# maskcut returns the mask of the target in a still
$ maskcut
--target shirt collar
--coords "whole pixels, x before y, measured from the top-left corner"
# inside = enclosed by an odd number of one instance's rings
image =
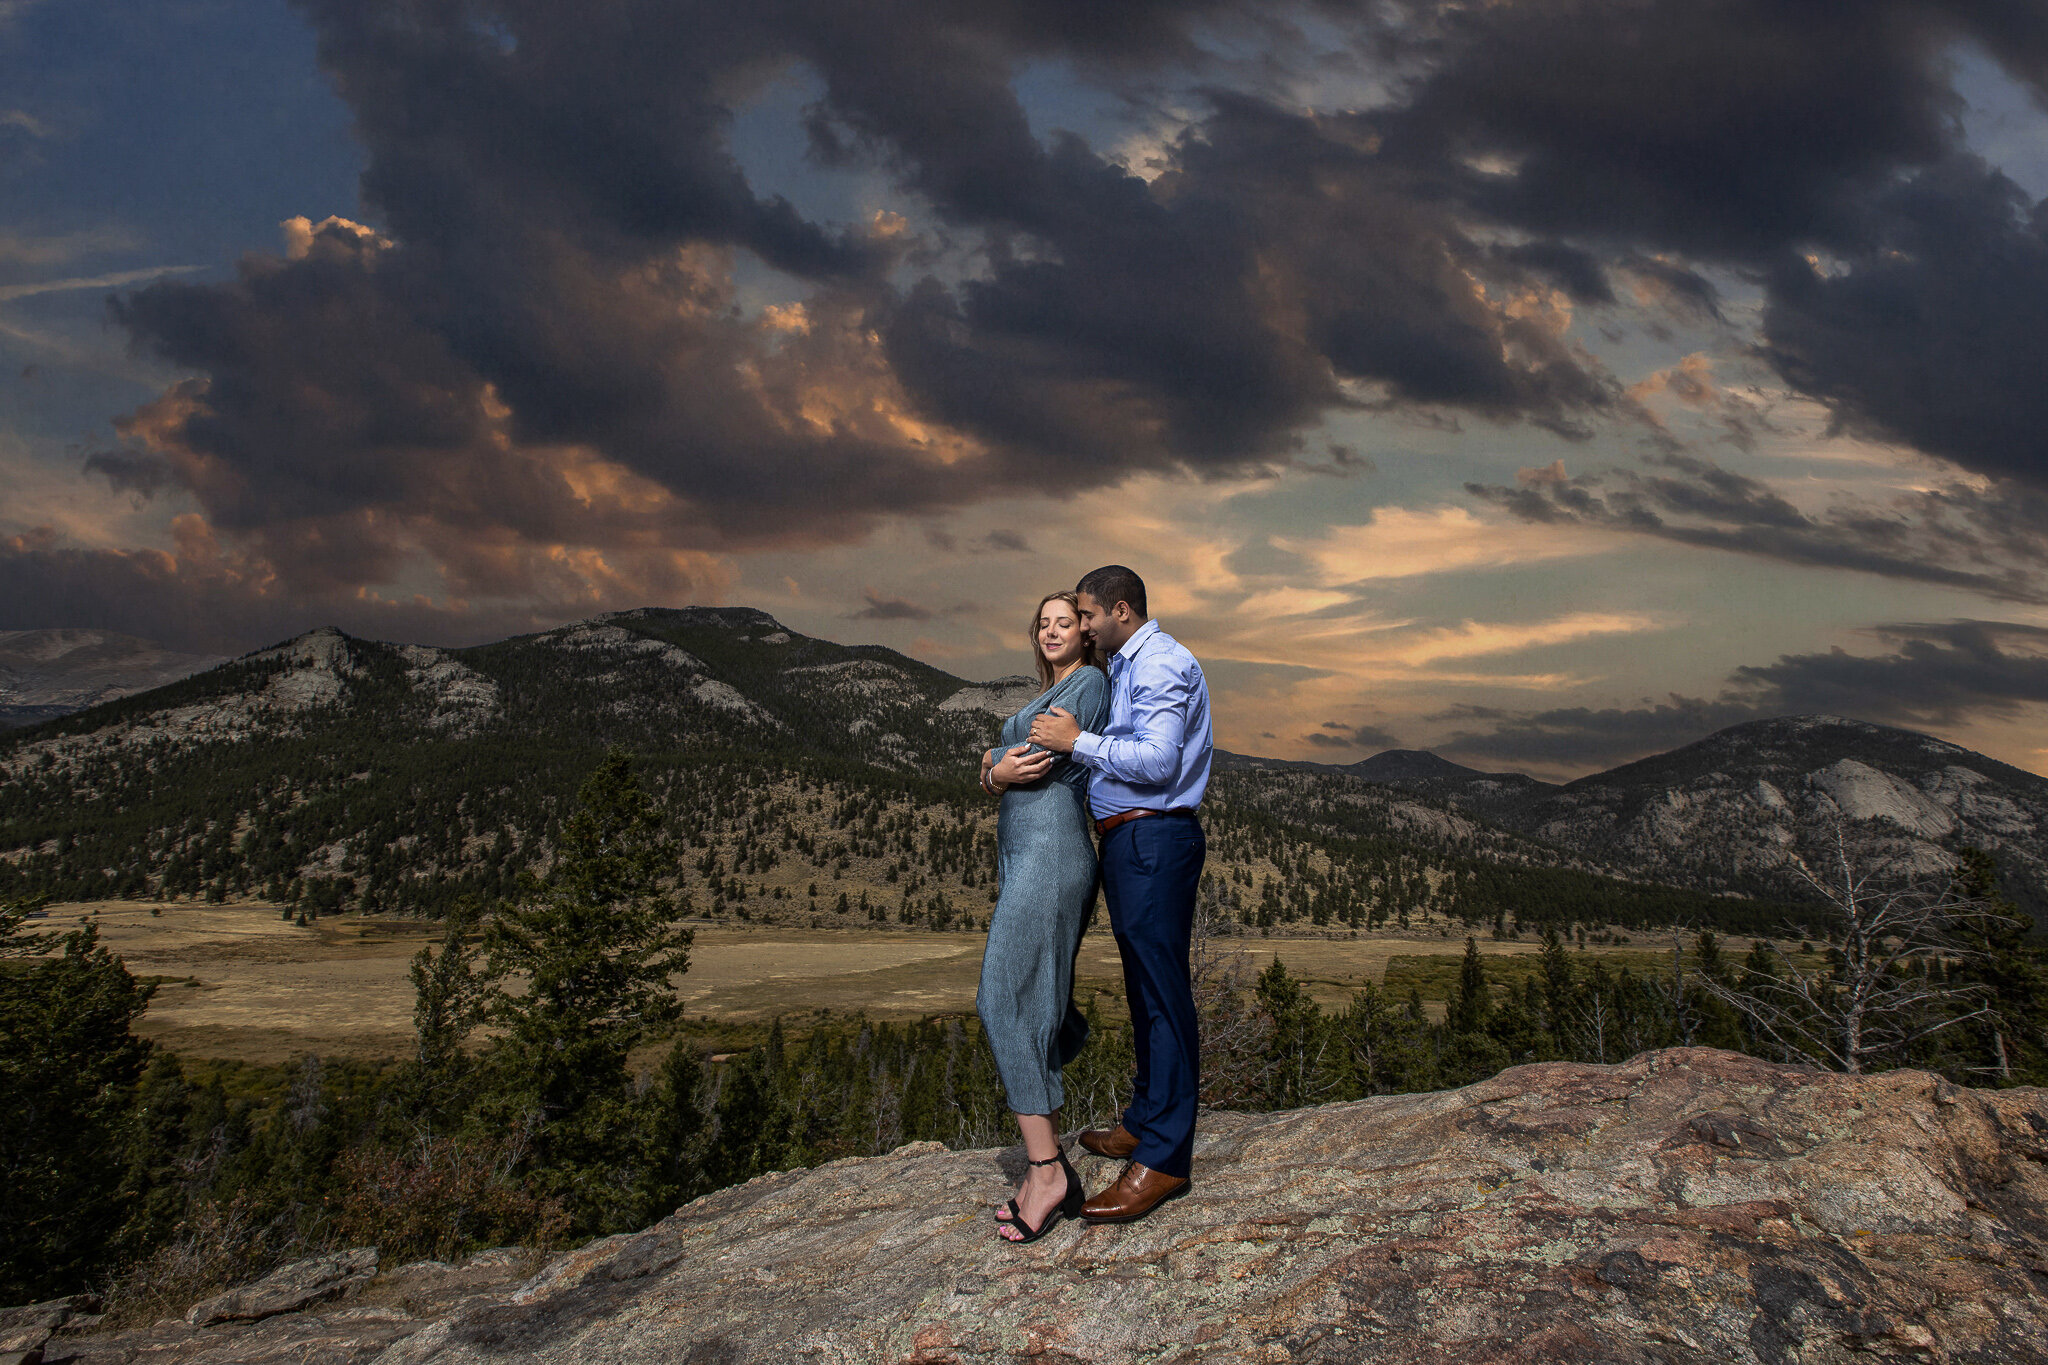
[[[1112,659],[1121,660],[1126,664],[1134,660],[1144,643],[1159,631],[1159,624],[1156,618],[1147,621],[1129,638]]]

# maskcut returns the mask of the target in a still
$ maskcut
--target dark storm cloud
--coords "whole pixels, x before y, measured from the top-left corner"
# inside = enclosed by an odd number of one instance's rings
[[[863,595],[867,603],[864,608],[849,614],[849,619],[922,622],[933,619],[938,613],[904,599],[884,597],[868,589]]]
[[[1740,702],[1714,701],[1673,695],[1665,701],[1635,708],[1557,708],[1528,714],[1500,715],[1484,728],[1456,730],[1434,745],[1432,750],[1480,765],[1529,764],[1548,768],[1599,769],[1688,743],[1714,731],[1767,713]]]
[[[487,25],[455,6],[310,0],[304,7],[369,156],[362,191],[383,236],[330,224],[287,259],[252,257],[230,284],[149,288],[117,303],[114,316],[146,348],[205,377],[135,424],[228,532],[401,506],[435,508],[459,538],[471,524],[592,542],[616,528],[571,510],[554,477],[505,451],[587,448],[673,496],[659,518],[669,535],[703,546],[850,536],[879,513],[946,505],[1046,475],[1102,484],[1140,468],[1239,468],[1288,456],[1299,430],[1345,398],[1341,378],[1378,381],[1392,401],[1455,405],[1577,432],[1614,390],[1542,322],[1475,298],[1468,271],[1483,270],[1509,291],[1528,275],[1472,245],[1453,218],[1373,156],[1374,130],[1353,116],[1313,117],[1218,91],[1211,116],[1172,149],[1163,183],[1148,186],[1070,135],[1038,140],[1011,85],[1021,59],[1065,56],[1111,81],[1196,57],[1187,24],[1228,17],[1231,4],[1120,5],[1114,17],[1063,5],[684,7],[633,0],[583,7],[506,3]],[[786,200],[757,193],[724,141],[733,108],[794,61],[808,64],[825,89],[813,122],[927,202],[939,222],[984,243],[984,271],[966,282],[889,280],[910,235],[809,222]],[[780,331],[739,315],[728,272],[736,251],[782,271],[808,316]]]
[[[1622,469],[1571,478],[1552,477],[1548,470],[1516,487],[1466,484],[1466,491],[1531,522],[1598,526],[1699,547],[1747,554],[1801,566],[1840,569],[1969,589],[1995,598],[2033,603],[2048,601],[2048,584],[2038,570],[2048,559],[2048,542],[2021,509],[2043,510],[2041,498],[2021,492],[1992,498],[1960,486],[1901,497],[1885,508],[1840,506],[1811,517],[1760,481],[1690,455],[1669,455],[1652,460],[1646,472]]]
[[[1754,694],[1761,704],[1786,712],[1825,712],[1904,724],[1950,724],[1978,716],[2006,717],[2017,713],[2023,705],[2048,701],[2048,629],[2009,623],[1964,621],[1943,624],[1886,626],[1871,633],[1894,646],[1890,654],[1863,656],[1837,649],[1826,653],[1783,656],[1775,664],[1739,668],[1730,681],[1740,691]]]
[[[1956,42],[1975,42],[2048,102],[2048,8],[2023,0],[1688,0],[1526,0],[1499,6],[1411,5],[1405,53],[1420,69],[1411,103],[1384,118],[1388,151],[1474,211],[1538,237],[1514,251],[1587,302],[1599,301],[1597,276],[1562,250],[1596,250],[1703,311],[1714,305],[1698,274],[1657,252],[1758,272],[1766,283],[1766,353],[1792,387],[1827,402],[1844,425],[1883,434],[1981,473],[2048,486],[2048,342],[2037,322],[2048,310],[2048,211],[1959,150],[1959,109],[1949,64]],[[1784,535],[1729,546],[1787,558]]]
[[[83,462],[83,472],[106,479],[110,487],[139,495],[146,500],[154,497],[158,492],[179,482],[176,474],[168,462],[159,457],[130,450],[115,450],[90,453]]]
[[[262,566],[222,559],[216,546],[181,544],[177,555],[150,550],[83,549],[61,545],[47,532],[0,539],[0,629],[89,628],[122,632],[194,652],[234,655],[329,623],[366,639],[433,640],[450,645],[478,643],[545,628],[590,613],[588,601],[539,593],[526,600],[453,609],[411,600],[387,601],[349,591],[329,594],[283,592]]]
[[[1431,719],[1461,725],[1434,747],[1470,758],[1573,768],[1603,768],[1691,742],[1732,724],[1781,715],[1829,714],[1906,727],[1950,726],[1984,718],[2010,718],[2029,705],[2048,702],[2048,629],[2000,622],[1960,621],[1947,623],[1887,625],[1866,633],[1889,647],[1884,652],[1857,655],[1842,649],[1782,656],[1772,664],[1737,667],[1718,698],[1678,697],[1637,707],[1561,708],[1518,714],[1491,708],[1461,708]]]
[[[984,552],[1001,553],[1032,553],[1031,546],[1025,538],[1017,533],[1005,530],[996,530],[988,533],[976,543],[978,549]]]
[[[209,524],[300,593],[387,582],[422,554],[457,593],[506,586],[507,562],[602,547],[712,549],[852,539],[883,515],[939,509],[1052,478],[1085,489],[1150,469],[1222,474],[1300,462],[1306,430],[1332,410],[1361,407],[1531,423],[1573,438],[1634,405],[1567,335],[1561,297],[1605,308],[1623,291],[1709,318],[1717,303],[1698,265],[1751,271],[1770,288],[1769,353],[1785,374],[1841,414],[1959,460],[2034,477],[2040,400],[2018,321],[2048,305],[2038,229],[2008,192],[1955,171],[1957,126],[1946,55],[1958,37],[1978,40],[2022,80],[2048,74],[2048,21],[2035,6],[1979,0],[1520,0],[1514,5],[1315,5],[1318,24],[1371,55],[1393,94],[1370,110],[1304,110],[1285,90],[1302,39],[1272,7],[1239,0],[696,4],[301,0],[366,153],[364,228],[302,229],[286,258],[254,256],[225,284],[157,284],[114,305],[138,345],[197,374],[127,424],[134,448],[99,458],[95,470],[126,488],[164,472],[195,494]],[[2025,595],[1992,569],[1949,571],[1883,543],[1883,530],[1816,522],[1704,468],[1603,489],[1489,492],[1528,516],[1623,525],[1701,544]],[[874,170],[896,184],[908,219],[827,225],[755,185],[727,143],[736,109],[797,68],[822,92],[804,119],[816,159]],[[1160,149],[1150,184],[1071,133],[1037,134],[1016,88],[1026,62],[1053,63],[1132,100],[1210,80],[1194,123]],[[741,262],[800,309],[755,317],[734,279]],[[1196,35],[1230,31],[1267,50],[1264,66],[1206,57]],[[1947,355],[1991,377],[1960,396],[1929,394]],[[1798,262],[1810,250],[1846,267],[1818,275]],[[1977,300],[1995,325],[1971,336]]]
[[[1871,217],[1873,236],[1866,246],[1819,269],[1790,263],[1776,275],[1764,321],[1768,355],[1794,384],[1831,405],[1844,424],[1909,444],[1988,476],[2048,485],[2048,233],[2048,205],[2033,204],[2010,180],[1972,158],[1959,157],[1922,173],[1883,196]]]
[[[1794,241],[1853,241],[1861,234],[1852,199],[1905,165],[1930,163],[1950,145],[1955,102],[1942,65],[1945,44],[1967,29],[1967,19],[1940,5],[1879,0],[1520,0],[1513,5],[1408,5],[1416,20],[1407,41],[1429,66],[1410,105],[1389,121],[1388,153],[1426,168],[1475,207],[1531,231],[1601,243],[1635,244],[1728,261],[1767,258]]]
[[[1303,737],[1306,742],[1317,747],[1331,749],[1380,751],[1400,747],[1399,739],[1383,728],[1370,724],[1354,726],[1335,721],[1326,721],[1319,730],[1310,732]]]

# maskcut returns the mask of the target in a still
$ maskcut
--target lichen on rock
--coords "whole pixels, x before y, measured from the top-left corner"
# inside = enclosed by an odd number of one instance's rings
[[[554,1261],[520,1287],[474,1296],[450,1312],[379,1326],[380,1354],[294,1355],[307,1362],[377,1359],[383,1365],[479,1365],[483,1362],[816,1362],[980,1365],[1023,1360],[1113,1362],[1794,1362],[2048,1359],[2048,1092],[1963,1090],[1920,1071],[1844,1077],[1708,1049],[1672,1049],[1608,1067],[1555,1062],[1515,1068],[1462,1090],[1386,1097],[1283,1113],[1205,1115],[1189,1195],[1134,1226],[1064,1226],[1026,1248],[998,1241],[989,1217],[1017,1174],[1019,1152],[909,1150],[764,1177],[702,1198],[639,1235],[604,1239]],[[1079,1166],[1091,1190],[1115,1175],[1112,1164],[1086,1157]],[[206,1334],[155,1361],[200,1361]]]

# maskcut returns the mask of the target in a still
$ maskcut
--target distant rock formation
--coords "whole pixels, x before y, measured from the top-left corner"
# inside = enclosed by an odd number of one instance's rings
[[[1993,852],[2024,903],[2048,897],[2048,780],[1926,734],[1834,716],[1803,715],[1750,722],[1725,729],[1693,744],[1571,782],[1493,817],[1514,828],[1650,878],[1712,889],[1747,882],[1789,889],[1788,854],[1796,824],[1831,813],[1862,825],[1891,864],[1919,874],[1935,873],[1951,864],[1954,846],[1970,844]]]
[[[0,728],[30,724],[144,691],[219,664],[218,657],[170,651],[150,641],[118,633],[85,629],[0,630]]]
[[[1260,1115],[1213,1114],[1204,1121],[1190,1195],[1136,1226],[1062,1227],[1028,1248],[997,1241],[988,1215],[1016,1175],[1019,1151],[948,1152],[932,1144],[758,1179],[699,1200],[643,1233],[605,1239],[554,1260],[522,1284],[419,1296],[403,1309],[390,1283],[447,1284],[466,1269],[405,1267],[337,1306],[200,1329],[175,1320],[141,1332],[51,1337],[44,1362],[296,1361],[300,1365],[479,1365],[483,1362],[820,1362],[964,1365],[998,1362],[1649,1362],[2048,1361],[2048,1092],[1964,1090],[1923,1072],[1831,1075],[1701,1048],[1647,1053],[1621,1065],[1533,1064],[1459,1090]],[[1092,1189],[1115,1169],[1091,1157],[1080,1166]]]

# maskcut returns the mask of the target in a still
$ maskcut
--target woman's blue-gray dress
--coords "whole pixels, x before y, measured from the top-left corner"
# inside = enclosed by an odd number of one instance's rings
[[[1058,756],[1049,774],[1030,785],[1009,787],[1001,799],[998,826],[999,899],[992,914],[976,1004],[1014,1112],[1035,1115],[1050,1115],[1064,1104],[1061,1069],[1077,1055],[1087,1036],[1087,1026],[1072,1001],[1073,964],[1097,888],[1098,865],[1086,795],[1088,770],[1067,756]],[[1057,706],[1070,711],[1084,730],[1100,733],[1110,713],[1110,685],[1101,670],[1083,665],[1023,708],[1004,724],[995,757],[1026,741],[1033,718]]]

